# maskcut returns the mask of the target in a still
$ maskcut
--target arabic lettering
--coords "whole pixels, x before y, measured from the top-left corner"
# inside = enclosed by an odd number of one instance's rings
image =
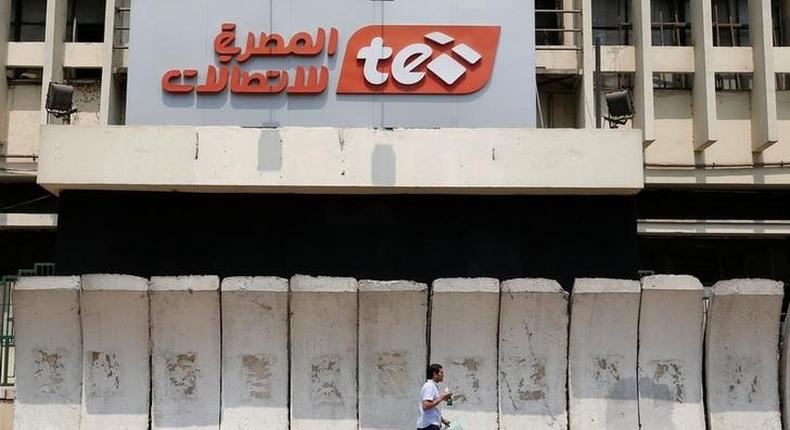
[[[218,94],[229,88],[233,94],[276,94],[284,92],[291,94],[320,94],[327,90],[329,78],[329,69],[325,66],[296,67],[294,71],[294,82],[290,82],[291,73],[287,70],[271,70],[255,72],[244,71],[238,65],[228,66],[219,66],[209,65],[206,71],[205,78],[199,85],[188,81],[198,78],[198,70],[190,69],[181,71],[176,69],[167,71],[162,78],[162,86],[165,92],[176,94],[184,94],[194,92],[201,94]]]
[[[335,28],[331,28],[329,32],[329,43],[327,44],[327,37],[325,28],[318,28],[315,37],[307,32],[295,33],[287,43],[282,35],[275,33],[266,34],[262,32],[257,35],[251,32],[247,34],[244,50],[235,45],[236,37],[236,25],[232,23],[224,23],[221,27],[221,32],[214,38],[214,49],[217,54],[221,63],[229,63],[234,57],[238,63],[243,63],[254,57],[281,56],[318,56],[326,47],[328,56],[334,56],[337,49],[339,31]]]

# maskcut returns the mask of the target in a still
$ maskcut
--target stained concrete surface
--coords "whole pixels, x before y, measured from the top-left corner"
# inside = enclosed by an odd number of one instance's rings
[[[425,379],[426,357],[427,285],[406,281],[374,281],[362,280],[359,284],[359,416],[361,430],[388,430],[409,429],[414,427],[418,416],[419,390]]]

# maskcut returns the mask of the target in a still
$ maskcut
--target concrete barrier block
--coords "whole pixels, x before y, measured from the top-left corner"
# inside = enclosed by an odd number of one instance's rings
[[[215,430],[219,428],[220,408],[220,332],[219,278],[213,276],[184,276],[180,277],[152,277],[149,284],[151,323],[153,399],[151,409],[152,429],[172,429]]]
[[[14,315],[16,342],[16,401],[14,415],[14,429],[26,430],[77,429],[80,425],[82,358],[82,342],[80,324],[79,293],[80,277],[30,277],[18,279],[14,287]]]
[[[443,404],[443,415],[450,420],[460,419],[467,429],[498,429],[497,374],[497,363],[499,296],[499,281],[491,278],[478,278],[468,279],[454,278],[434,280],[432,297],[430,362],[443,365],[446,373],[444,384],[454,392],[454,403],[451,407]],[[415,399],[419,392],[415,388]]]
[[[764,429],[780,429],[782,425],[780,412],[778,378],[778,346],[780,318],[783,295],[783,286],[781,282],[753,279],[737,279],[716,283],[712,289],[713,293],[708,310],[705,345],[705,360],[708,430]]]
[[[424,382],[427,355],[426,334],[427,312],[427,285],[406,281],[365,281],[359,282],[359,408],[360,430],[394,430],[414,428],[417,417],[419,390]]]
[[[289,425],[288,398],[288,285],[287,279],[268,277],[236,277],[223,279],[221,291],[222,321],[222,416],[221,430],[244,430],[260,428],[270,430],[287,430]]]
[[[636,281],[605,279],[576,279],[571,296],[571,313],[569,347],[569,420],[571,429],[595,430],[599,429],[616,430],[623,429],[631,430],[639,428],[636,370],[637,366],[637,336],[640,293],[640,284]]]
[[[291,318],[290,322],[291,378],[291,430],[358,430],[357,409],[357,281],[352,278],[313,277],[297,275],[291,278]]]
[[[780,391],[781,409],[783,412],[783,430],[790,430],[790,338],[787,337],[790,336],[788,320],[785,316],[784,324],[782,328],[782,340],[779,371],[780,373]]]
[[[545,279],[513,279],[502,283],[500,299],[499,380],[500,430],[541,429],[562,430],[567,429],[566,392],[568,322],[568,295],[557,282]]]
[[[130,430],[148,430],[150,397],[149,350],[149,313],[148,280],[134,276],[116,275],[83,275],[82,280],[82,292],[80,297],[83,340],[82,399],[81,428],[85,430],[103,430],[107,429]]]
[[[705,418],[702,385],[703,315],[703,286],[697,279],[691,276],[657,275],[643,278],[639,330],[639,359],[638,366],[639,388],[639,409],[641,428],[647,430],[675,429],[680,430],[705,430]]]

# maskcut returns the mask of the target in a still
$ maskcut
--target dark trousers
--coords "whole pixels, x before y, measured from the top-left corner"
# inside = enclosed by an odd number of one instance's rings
[[[440,426],[436,425],[430,425],[430,426],[418,429],[416,430],[440,430]]]

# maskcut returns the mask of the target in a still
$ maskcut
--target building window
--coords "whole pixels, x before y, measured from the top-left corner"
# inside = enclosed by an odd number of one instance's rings
[[[600,37],[602,45],[633,45],[633,36],[631,14],[631,5],[630,0],[602,0],[592,2],[592,8],[593,34],[594,40]]]
[[[692,38],[690,18],[690,5],[689,0],[653,0],[651,3],[651,24],[652,46],[692,46]]]
[[[672,73],[660,72],[653,74],[653,88],[656,90],[685,90],[689,91],[693,89],[693,73]]]
[[[12,0],[11,12],[10,41],[17,42],[43,42],[45,38],[46,8],[46,0]]]
[[[753,76],[749,73],[715,73],[715,87],[716,91],[747,91],[752,89]]]
[[[713,34],[713,40],[714,46],[750,46],[749,27],[748,0],[712,0]]]
[[[772,0],[773,35],[774,46],[790,46],[790,25],[790,1]]]
[[[104,38],[104,21],[106,0],[70,0],[69,3],[66,37],[66,42],[102,42]]]

